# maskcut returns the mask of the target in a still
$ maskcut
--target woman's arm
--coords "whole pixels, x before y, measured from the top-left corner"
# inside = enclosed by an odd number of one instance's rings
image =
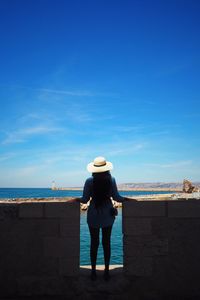
[[[125,198],[120,195],[117,188],[116,182],[114,177],[112,177],[112,195],[111,195],[114,200],[118,202],[124,202]]]
[[[125,197],[120,196],[119,192],[118,191],[116,183],[115,178],[112,177],[112,192],[113,192],[112,196],[114,200],[118,202],[133,201],[137,201],[136,199]]]
[[[88,178],[85,183],[84,185],[83,194],[81,198],[80,197],[80,201],[81,203],[85,203],[85,204],[90,200],[91,194],[91,178]]]

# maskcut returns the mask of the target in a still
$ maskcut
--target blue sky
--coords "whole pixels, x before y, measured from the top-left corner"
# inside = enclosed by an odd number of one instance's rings
[[[114,164],[113,174],[118,183],[129,182],[182,181],[185,177],[195,181],[200,180],[200,121],[200,41],[199,37],[200,23],[200,2],[196,0],[158,0],[117,1],[17,0],[0,0],[0,34],[1,38],[0,73],[0,187],[48,187],[54,179],[59,186],[81,186],[88,175],[85,166],[97,156],[104,156]]]

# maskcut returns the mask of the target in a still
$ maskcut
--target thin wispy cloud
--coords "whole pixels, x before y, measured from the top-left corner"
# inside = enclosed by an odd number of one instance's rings
[[[22,115],[18,120],[18,122],[23,123],[25,123],[33,121],[45,121],[43,120],[47,118],[47,116],[46,115],[36,112],[32,112],[25,115]]]
[[[117,126],[113,127],[114,130],[118,132],[126,133],[133,132],[137,132],[145,128],[145,126],[141,125],[136,125],[134,126]]]
[[[94,94],[88,91],[83,91],[75,90],[77,91],[61,90],[57,90],[51,89],[42,88],[38,89],[33,89],[36,91],[40,92],[44,92],[54,94],[59,94],[72,96],[76,96],[80,97],[85,96],[94,96]]]
[[[118,93],[112,92],[103,92],[86,90],[76,89],[58,89],[42,87],[34,87],[19,85],[14,85],[10,84],[12,85],[0,85],[1,87],[5,88],[18,89],[22,89],[33,92],[46,93],[46,94],[59,95],[79,97],[104,97],[119,98],[120,95]]]
[[[185,161],[179,161],[171,163],[166,164],[162,164],[154,163],[144,164],[145,166],[150,167],[165,168],[178,168],[182,167],[189,166],[192,164],[192,160],[187,160]]]
[[[95,95],[95,94],[89,91],[83,90],[64,90],[60,89],[42,88],[32,87],[28,86],[16,85],[0,85],[3,87],[15,89],[21,89],[28,90],[34,92],[43,92],[51,94],[56,94],[72,96],[76,96],[80,97],[84,96],[88,96],[90,97]]]
[[[115,118],[113,114],[103,114],[102,110],[97,108],[93,105],[90,103],[74,102],[67,104],[64,110],[63,109],[65,119],[67,118],[68,120],[73,122],[74,123],[81,123],[85,124],[90,123],[97,123],[101,122],[102,128],[103,126],[102,121],[109,121]]]
[[[26,128],[11,132],[8,133],[6,138],[0,143],[3,145],[12,144],[25,142],[26,140],[32,136],[42,135],[52,133],[54,133],[62,130],[61,128],[44,126],[35,126],[37,127],[32,127]]]
[[[80,110],[74,109],[76,110],[71,110],[67,112],[66,113],[67,118],[70,118],[68,119],[74,122],[82,123],[86,123],[91,122],[95,120],[94,117],[92,117],[89,113],[82,111],[79,109]]]
[[[0,162],[8,161],[9,160],[16,156],[14,153],[5,153],[7,154],[0,155]]]
[[[138,153],[140,150],[145,148],[145,143],[135,143],[127,141],[119,141],[115,143],[108,143],[102,147],[102,146],[97,147],[100,153],[105,153],[110,157],[114,157],[132,155]]]
[[[170,131],[168,130],[162,130],[164,131],[160,131],[150,132],[149,135],[154,136],[164,136],[170,134]]]

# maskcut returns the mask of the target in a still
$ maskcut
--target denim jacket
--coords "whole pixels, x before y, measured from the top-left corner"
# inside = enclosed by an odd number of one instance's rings
[[[80,202],[83,203],[87,203],[91,199],[90,204],[88,209],[87,218],[87,222],[89,226],[97,228],[104,227],[112,226],[115,219],[115,217],[111,215],[110,210],[113,206],[112,201],[111,199],[109,201],[105,202],[104,206],[97,210],[95,207],[92,197],[93,197],[93,177],[91,177],[86,180],[83,191],[83,194]],[[111,189],[110,192],[110,197],[114,200],[118,202],[122,202],[124,201],[124,197],[120,196],[117,187],[116,182],[114,177],[111,177],[112,183]]]

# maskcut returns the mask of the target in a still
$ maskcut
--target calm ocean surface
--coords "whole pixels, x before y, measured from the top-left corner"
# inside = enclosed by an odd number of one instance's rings
[[[74,191],[70,190],[66,191],[53,191],[48,188],[0,188],[0,198],[28,198],[59,197],[78,197],[82,195],[81,191]],[[123,264],[122,245],[122,210],[118,209],[119,213],[115,220],[112,232],[112,245],[111,264]],[[85,212],[81,212],[80,229],[80,265],[89,265],[90,263],[89,251],[90,247],[90,238],[87,224],[86,220],[87,212],[83,211]],[[120,194],[125,196],[130,196],[169,193],[173,192],[155,192],[133,191],[120,192]],[[102,245],[100,244],[98,256],[97,264],[104,264],[103,255]]]

